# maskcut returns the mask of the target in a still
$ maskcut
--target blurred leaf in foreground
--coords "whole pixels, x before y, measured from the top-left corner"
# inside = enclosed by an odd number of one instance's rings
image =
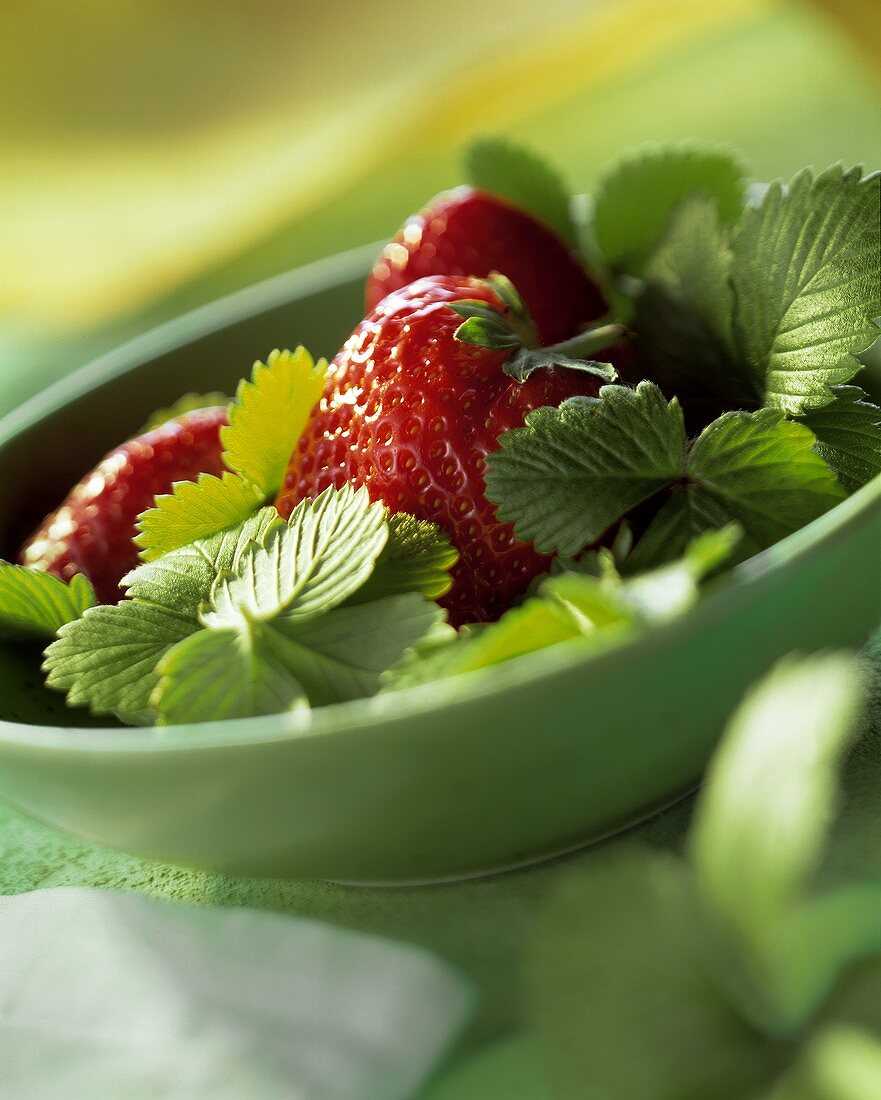
[[[860,697],[860,678],[852,657],[830,655],[781,665],[742,703],[712,764],[691,839],[697,885],[717,939],[711,957],[722,965],[719,975],[747,1015],[772,1032],[790,1033],[804,1023],[835,981],[839,968],[853,956],[881,948],[881,887],[854,887],[809,900],[807,894],[838,804],[838,770],[855,733]]]
[[[752,692],[731,723],[712,769],[692,837],[692,861],[632,848],[563,881],[553,893],[540,917],[526,969],[534,1020],[556,1096],[602,1100],[732,1100],[764,1095],[775,1100],[867,1100],[881,1093],[878,1039],[881,1035],[881,893],[873,883],[812,895],[809,890],[837,802],[837,770],[853,738],[862,685],[857,658],[831,654],[783,662]],[[861,1093],[847,1091],[851,1080],[860,1082]]]

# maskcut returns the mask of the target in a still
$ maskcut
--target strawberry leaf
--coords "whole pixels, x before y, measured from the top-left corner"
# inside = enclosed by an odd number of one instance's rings
[[[94,715],[114,714],[129,724],[148,724],[155,716],[150,700],[158,681],[156,666],[167,651],[199,629],[198,610],[209,599],[219,577],[237,568],[245,554],[285,524],[272,507],[261,510],[241,524],[141,565],[122,579],[130,597],[116,606],[97,607],[59,631],[58,640],[48,647],[44,666],[49,687],[66,692],[69,705],[87,705]]]
[[[248,689],[211,692],[199,701],[198,687],[224,648],[220,643],[192,643],[162,666],[169,671],[154,697],[162,722],[181,720],[182,713],[207,721],[247,709],[258,714],[281,694],[294,706],[298,684],[309,703],[317,706],[371,694],[379,688],[382,676],[418,644],[434,644],[453,636],[440,607],[413,591],[360,602],[349,600],[369,578],[387,543],[388,529],[383,506],[370,503],[366,491],[346,487],[327,490],[314,501],[304,501],[294,510],[287,524],[272,531],[263,546],[253,546],[238,562],[235,576],[220,578],[210,605],[199,617],[206,630],[223,634],[227,645],[238,647],[237,663],[246,663]],[[429,524],[414,529],[400,521],[394,525],[399,533],[410,527],[407,539],[398,537],[397,556],[409,564],[419,561],[412,544],[430,548],[430,561],[437,561],[438,539],[428,540]],[[414,579],[427,576],[422,565],[410,574]],[[428,574],[433,585],[437,566],[431,564]],[[391,573],[377,587],[390,586]]]
[[[767,404],[794,416],[828,405],[834,399],[830,387],[849,381],[861,367],[855,356],[867,350],[879,335],[874,319],[881,315],[881,225],[878,212],[881,201],[881,173],[863,178],[861,169],[843,170],[839,165],[815,178],[810,171],[801,172],[785,190],[779,183],[770,186],[759,205],[746,210],[735,238],[732,277],[737,307],[735,323],[736,348],[743,369]]]
[[[532,598],[508,610],[497,622],[468,628],[446,644],[416,653],[383,678],[385,689],[397,690],[489,667],[564,642],[584,637],[581,625],[568,609],[558,602]]]
[[[303,688],[258,634],[227,630],[202,630],[186,638],[163,656],[157,669],[160,680],[152,701],[159,715],[158,724],[165,725],[248,717],[289,711],[306,705]]]
[[[78,618],[97,602],[94,591],[86,576],[77,574],[67,583],[46,572],[15,565],[0,560],[0,640],[25,640],[31,638],[53,639],[62,626]]]
[[[651,379],[685,399],[720,402],[728,406],[750,408],[761,404],[762,391],[739,366],[734,348],[733,324],[734,302],[730,283],[732,259],[729,227],[721,223],[716,202],[704,194],[685,198],[672,215],[667,233],[644,270],[645,287],[638,297],[634,324],[639,336],[639,350]]]
[[[878,915],[881,893],[877,885],[847,886],[813,899],[806,896],[837,800],[836,772],[852,741],[860,691],[859,663],[853,655],[835,654],[783,662],[745,701],[725,733],[691,831],[691,863],[665,853],[621,849],[563,877],[539,911],[527,960],[526,986],[554,1095],[575,1097],[590,1094],[664,1100],[674,1097],[762,1097],[789,1100],[875,1096],[880,1048],[868,1031],[878,1024]],[[819,1006],[847,965],[847,975],[818,1014]],[[638,976],[638,996],[632,983],[619,980],[622,972]],[[870,953],[858,970],[848,964]],[[817,1012],[817,1027],[804,1027]]]
[[[420,660],[408,662],[386,679],[390,687],[399,688],[483,668],[574,639],[589,640],[597,651],[630,639],[636,629],[680,615],[698,601],[700,581],[728,560],[740,534],[731,527],[707,533],[691,543],[682,559],[659,570],[623,581],[606,559],[602,577],[569,570],[546,577],[539,587],[537,596],[506,612],[499,621],[481,627],[476,633],[461,635],[455,643],[435,650]]]
[[[187,393],[169,407],[157,409],[134,435],[140,436],[172,420],[191,412],[208,408],[225,407],[229,405],[231,399],[225,394],[218,392],[212,392],[205,394]]]
[[[534,152],[503,139],[479,139],[468,148],[465,157],[467,179],[474,186],[507,198],[542,220],[570,245],[575,243],[575,233],[570,211],[570,196],[558,172]]]
[[[436,524],[418,519],[406,513],[398,513],[387,517],[388,540],[377,558],[373,572],[366,582],[349,598],[349,603],[361,603],[407,592],[417,592],[429,599],[437,600],[448,592],[452,584],[449,571],[459,558],[458,552],[452,545],[446,533]]]
[[[637,544],[628,562],[631,569],[647,569],[681,554],[688,542],[699,533],[735,522],[743,531],[739,555],[746,557],[777,542],[818,517],[845,498],[833,473],[814,449],[815,437],[802,425],[784,420],[782,414],[770,408],[750,413],[727,413],[708,426],[690,448],[684,478],[668,499]]]
[[[86,705],[94,715],[114,714],[129,724],[147,724],[154,718],[149,698],[158,680],[155,668],[166,651],[199,628],[195,621],[168,608],[127,600],[115,606],[97,606],[86,611],[83,616],[61,628],[57,639],[46,649],[44,667],[47,686],[66,693],[68,705]]]
[[[881,178],[838,167],[816,178],[805,170],[787,188],[774,183],[754,205],[745,208],[739,224],[730,231],[709,197],[693,196],[682,203],[671,218],[666,236],[642,272],[646,285],[637,300],[635,325],[641,340],[641,352],[652,378],[682,395],[690,410],[768,406],[798,417],[834,401],[833,386],[847,381],[861,368],[856,356],[870,347],[879,334],[874,320],[881,312],[881,232],[877,213],[881,199]]]
[[[302,346],[294,352],[272,352],[266,365],[255,363],[251,381],[242,381],[229,414],[229,424],[221,429],[225,463],[233,472],[225,472],[220,478],[203,474],[194,482],[175,483],[171,493],[156,498],[155,506],[138,517],[139,533],[134,540],[147,562],[242,522],[280,487],[292,452],[323,387],[326,364],[322,359],[317,366]]]
[[[668,403],[655,385],[645,382],[633,390],[620,386],[603,386],[598,399],[572,398],[557,408],[539,408],[528,414],[525,427],[507,432],[500,437],[500,450],[488,456],[487,495],[497,506],[498,518],[513,523],[518,538],[533,541],[540,552],[576,553],[597,540],[627,512],[685,473],[686,437],[681,410],[676,399]]]
[[[406,515],[387,519],[381,504],[370,504],[366,491],[344,487],[297,506],[286,524],[272,506],[260,510],[244,522],[142,564],[122,581],[130,597],[116,607],[100,608],[71,625],[47,651],[48,685],[67,692],[71,705],[88,704],[96,715],[112,713],[135,725],[155,719],[164,724],[248,716],[351,698],[376,691],[382,675],[417,644],[438,644],[453,636],[441,610],[418,592],[440,592],[449,582],[447,571],[457,556],[440,529]],[[358,592],[377,568],[372,591]],[[384,556],[390,527],[394,533],[392,549]]]
[[[286,611],[256,622],[245,614],[236,620],[228,612],[222,617],[210,612],[203,617],[208,628],[169,653],[160,667],[162,679],[153,697],[161,724],[273,713],[309,703],[318,706],[367,696],[377,692],[383,675],[419,643],[445,640],[454,633],[445,623],[441,608],[413,592],[356,605],[338,606],[324,613],[301,617]],[[259,602],[258,591],[272,584],[272,562],[261,556],[257,570],[244,570],[252,582],[249,603]],[[224,663],[237,670],[241,683],[207,687]],[[220,641],[197,640],[206,635],[220,637]]]
[[[315,501],[306,500],[297,505],[286,524],[271,531],[263,546],[255,547],[241,559],[236,576],[221,579],[214,594],[212,610],[203,615],[205,626],[241,628],[251,622],[272,619],[284,612],[291,618],[306,617],[331,609],[353,594],[368,579],[388,537],[382,504],[370,502],[366,489],[355,490],[348,484],[340,489],[327,488]]]
[[[323,359],[316,364],[305,348],[299,347],[294,351],[272,351],[265,364],[255,363],[250,381],[244,380],[239,385],[235,401],[230,410],[230,423],[221,430],[225,464],[233,471],[257,486],[265,497],[273,496],[280,487],[292,453],[315,405],[322,393],[327,366]]]
[[[680,558],[666,565],[628,578],[623,584],[621,590],[622,597],[644,623],[660,622],[683,613],[697,602],[700,583],[730,563],[743,537],[742,529],[738,525],[731,523],[725,526],[706,531],[691,540]],[[632,566],[628,563],[628,570],[632,573]]]
[[[244,556],[253,545],[262,545],[270,535],[285,524],[273,507],[266,507],[255,513],[242,523],[173,551],[138,567],[123,578],[121,583],[130,598],[164,607],[190,618],[195,623],[200,604],[209,600],[219,575],[236,572]]]
[[[825,656],[783,663],[744,701],[724,738],[709,771],[692,840],[695,866],[706,899],[718,912],[726,914],[751,939],[763,939],[778,917],[792,908],[816,868],[836,798],[836,770],[852,738],[859,707],[860,679],[854,660],[844,656]],[[773,826],[774,845],[766,843],[769,826]]]
[[[628,559],[631,572],[655,567],[680,555],[694,536],[735,522],[744,531],[740,551],[745,556],[768,546],[816,518],[845,497],[833,473],[814,449],[815,437],[802,425],[784,420],[782,413],[773,409],[723,414],[688,447],[681,410],[675,398],[668,403],[654,383],[643,382],[634,390],[618,386],[604,386],[598,399],[573,398],[556,408],[540,408],[527,415],[525,427],[502,434],[499,451],[488,455],[487,493],[501,519],[513,523],[518,538],[532,540],[540,552],[573,555],[600,539],[613,524],[664,489],[670,493]]]
[[[303,685],[313,707],[372,695],[379,689],[383,676],[418,645],[446,643],[455,633],[446,623],[444,613],[438,605],[414,593],[407,593],[362,604],[338,607],[327,614],[303,620],[285,613],[271,625],[275,651]]]
[[[187,481],[177,483],[170,494],[156,496],[154,507],[141,514],[136,522],[140,533],[133,539],[145,561],[151,561],[163,555],[243,522],[263,503],[264,494],[256,485],[232,473],[225,472],[219,477],[202,473],[195,482]]]
[[[832,403],[804,415],[800,420],[816,435],[815,449],[835,472],[845,491],[853,492],[881,473],[881,409],[867,400],[866,395],[859,387],[850,385],[831,388],[835,398]]]
[[[664,235],[674,210],[688,196],[699,193],[712,200],[724,224],[734,223],[740,215],[744,202],[745,180],[743,165],[732,152],[718,147],[683,144],[666,146],[652,145],[633,151],[620,163],[605,174],[595,194],[594,235],[607,263],[617,271],[639,276]]]
[[[691,447],[688,464],[689,476],[705,495],[722,505],[733,520],[743,527],[745,535],[757,548],[770,545],[819,516],[845,498],[831,473],[813,449],[813,434],[801,425],[786,421],[776,410],[764,409],[751,413],[726,413],[705,429]]]

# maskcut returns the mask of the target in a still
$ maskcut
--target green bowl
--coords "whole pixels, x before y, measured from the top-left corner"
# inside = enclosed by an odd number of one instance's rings
[[[23,811],[57,828],[140,856],[229,873],[376,882],[420,881],[474,875],[534,861],[588,843],[640,820],[695,787],[727,716],[750,683],[786,652],[861,644],[881,617],[878,569],[881,540],[881,477],[818,521],[738,568],[733,583],[710,594],[693,612],[614,650],[592,656],[581,642],[568,643],[498,667],[391,695],[300,714],[164,729],[103,728],[40,686],[39,652],[23,647],[0,649],[0,796]],[[11,556],[18,541],[79,476],[154,410],[188,390],[231,389],[253,360],[275,347],[303,343],[317,353],[333,353],[361,314],[362,279],[373,249],[341,256],[254,288],[182,318],[83,369],[0,421],[0,556]]]

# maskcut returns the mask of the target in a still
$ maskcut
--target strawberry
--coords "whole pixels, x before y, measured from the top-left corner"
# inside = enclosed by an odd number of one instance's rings
[[[491,193],[465,186],[438,195],[422,212],[408,219],[391,244],[384,248],[366,283],[366,309],[371,312],[385,296],[416,280],[431,275],[468,275],[485,277],[497,271],[512,280],[531,315],[543,345],[565,340],[609,310],[603,295],[567,246],[554,232],[524,210]]]
[[[80,572],[90,579],[101,602],[113,603],[122,598],[118,581],[138,563],[135,522],[139,514],[152,506],[155,496],[169,492],[175,482],[193,480],[202,472],[218,475],[224,470],[219,430],[227,423],[227,409],[216,407],[187,413],[126,442],[108,454],[91,473],[87,474],[56,511],[47,517],[22,548],[19,559],[22,565],[43,569],[65,580]]]
[[[450,593],[442,600],[454,624],[497,618],[538,574],[546,570],[550,560],[516,539],[511,526],[498,520],[484,490],[485,455],[496,449],[499,434],[522,424],[527,411],[580,394],[596,395],[600,382],[614,375],[606,365],[573,360],[564,344],[545,352],[528,350],[535,335],[510,283],[501,277],[486,281],[464,276],[424,278],[387,297],[356,329],[333,362],[322,397],[292,456],[276,507],[285,518],[299,501],[348,482],[367,486],[371,499],[383,501],[393,512],[405,511],[444,526],[460,553]]]

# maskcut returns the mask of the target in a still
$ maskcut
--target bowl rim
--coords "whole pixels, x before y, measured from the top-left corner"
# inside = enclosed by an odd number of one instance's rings
[[[826,542],[848,526],[859,523],[875,507],[881,516],[881,478],[880,474],[864,487],[806,526],[733,568],[728,582],[707,593],[693,608],[668,622],[652,625],[615,644],[599,646],[590,639],[576,639],[520,656],[508,662],[370,697],[303,711],[185,725],[111,728],[33,725],[0,720],[0,748],[71,753],[191,752],[221,747],[231,749],[286,740],[344,734],[357,727],[364,732],[391,722],[410,721],[429,711],[451,710],[494,694],[509,685],[511,665],[516,666],[518,684],[527,687],[589,663],[599,676],[606,663],[672,644],[678,636],[724,617],[729,607],[739,601],[742,587],[789,567],[793,561],[821,551]],[[174,318],[136,337],[60,379],[0,419],[0,446],[100,385],[146,366],[153,359],[311,293],[320,292],[363,276],[382,245],[371,244],[328,257],[252,285]]]

